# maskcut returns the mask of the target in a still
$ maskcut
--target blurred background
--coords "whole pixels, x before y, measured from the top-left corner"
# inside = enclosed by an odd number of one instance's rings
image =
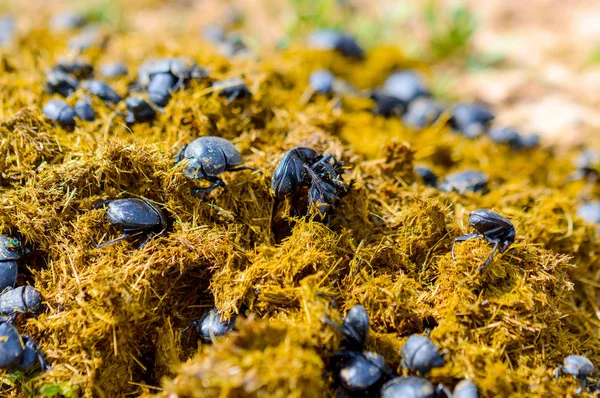
[[[570,0],[567,7],[561,0],[492,0],[488,1],[416,0],[174,0],[95,0],[89,1],[1,0],[0,14],[13,16],[17,35],[48,21],[60,30],[60,18],[67,14],[78,15],[88,24],[101,25],[103,29],[142,32],[151,40],[156,36],[179,38],[186,35],[213,35],[224,34],[257,57],[301,43],[308,33],[317,28],[335,28],[354,34],[361,45],[368,49],[379,44],[392,44],[398,46],[408,55],[424,61],[431,66],[431,86],[435,94],[450,100],[480,100],[491,105],[502,123],[519,126],[526,130],[541,133],[544,143],[557,143],[562,148],[586,142],[600,147],[600,2],[596,0]]]

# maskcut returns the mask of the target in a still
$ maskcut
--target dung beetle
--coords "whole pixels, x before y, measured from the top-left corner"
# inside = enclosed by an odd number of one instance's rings
[[[577,211],[577,216],[583,219],[585,222],[593,224],[600,224],[600,201],[594,200],[595,201],[590,201],[582,204],[578,206]]]
[[[337,207],[341,199],[348,194],[354,183],[354,179],[348,185],[341,179],[340,174],[341,170],[337,170],[337,168],[341,169],[341,164],[334,159],[334,166],[322,161],[326,159],[327,155],[320,161],[309,167],[306,163],[304,166],[311,180],[308,195],[308,206],[315,205],[319,212],[329,220],[329,216]],[[325,165],[321,168],[321,164]]]
[[[40,292],[36,289],[30,286],[19,286],[19,287],[12,289],[6,291],[0,295],[0,314],[10,317],[15,316],[18,314],[31,313],[37,313],[43,299]]]
[[[287,151],[277,165],[273,174],[271,186],[275,194],[276,200],[282,200],[287,196],[295,192],[302,185],[308,186],[307,173],[304,167],[305,164],[312,165],[318,157],[317,152],[312,149],[303,147],[297,147]]]
[[[521,137],[519,133],[515,128],[508,126],[495,126],[489,129],[488,136],[493,142],[500,144],[508,144],[512,148],[518,146],[521,140]]]
[[[182,331],[183,334],[193,325],[197,331],[199,337],[203,343],[212,343],[215,337],[227,334],[235,328],[236,316],[235,314],[230,317],[229,320],[224,319],[223,314],[215,308],[214,308],[207,312],[198,320],[192,322],[187,328]]]
[[[154,76],[161,74],[168,74],[174,76],[176,83],[172,88],[174,92],[184,85],[183,84],[191,79],[200,79],[205,78],[208,74],[207,70],[198,66],[193,60],[183,57],[176,57],[154,60],[150,60],[141,65],[138,71],[138,84],[143,88],[147,88]]]
[[[335,50],[347,57],[360,60],[364,59],[364,52],[353,37],[348,34],[341,33],[334,30],[322,29],[311,34],[307,39],[309,46],[317,49],[326,50]]]
[[[515,236],[515,228],[509,220],[497,213],[486,209],[475,210],[469,214],[469,223],[478,233],[461,236],[455,239],[452,249],[452,259],[455,260],[454,255],[454,243],[479,237],[485,239],[489,242],[494,244],[494,248],[484,264],[476,270],[483,271],[491,262],[497,249],[500,248],[500,253],[504,253],[514,242]]]
[[[486,131],[490,123],[495,117],[488,108],[481,104],[458,104],[453,107],[450,121],[452,128],[456,131],[461,132],[466,138],[476,138]]]
[[[125,117],[126,124],[142,123],[151,121],[156,117],[156,112],[149,103],[144,100],[140,98],[132,97],[128,97],[125,101],[127,109],[127,113]]]
[[[420,97],[410,102],[406,111],[402,118],[404,123],[411,127],[421,129],[428,127],[437,121],[444,111],[443,107],[430,98],[424,97]]]
[[[46,75],[46,90],[51,94],[57,93],[64,97],[68,97],[76,91],[79,84],[78,80],[72,76],[60,70],[54,69],[48,71]]]
[[[92,107],[89,98],[78,101],[75,105],[74,110],[76,115],[79,119],[87,121],[95,121],[95,112]]]
[[[584,356],[576,355],[570,355],[565,358],[562,366],[558,366],[555,370],[555,376],[557,380],[560,376],[560,372],[566,373],[574,376],[576,380],[582,382],[582,385],[576,390],[575,394],[581,393],[589,384],[587,377],[591,375],[594,372],[595,368],[591,361]]]
[[[338,377],[344,390],[350,393],[365,392],[374,388],[382,381],[384,374],[388,376],[392,372],[386,364],[384,359],[380,354],[373,352],[366,352],[344,351],[335,354],[346,358],[338,373]]]
[[[374,91],[368,97],[373,100],[375,104],[373,111],[372,109],[373,114],[382,116],[387,117],[395,116],[399,117],[403,115],[406,110],[407,105],[406,101],[403,100],[394,96],[388,95],[380,91]]]
[[[235,146],[229,141],[223,138],[214,136],[207,136],[198,138],[187,145],[184,145],[176,155],[176,164],[185,159],[189,159],[183,170],[184,175],[190,179],[204,179],[214,184],[206,188],[192,188],[192,194],[197,197],[204,197],[218,187],[226,187],[224,181],[217,176],[226,171],[255,170],[246,166],[240,166],[242,162],[241,155]]]
[[[479,398],[479,390],[477,386],[473,381],[468,379],[464,379],[457,384],[454,389],[453,394],[453,398]]]
[[[110,78],[117,78],[122,76],[126,76],[128,74],[128,70],[125,64],[118,62],[114,62],[110,63],[103,64],[100,68],[100,73],[103,77]]]
[[[463,195],[468,192],[479,193],[483,193],[486,191],[489,179],[487,175],[482,172],[474,170],[464,170],[466,171],[456,172],[449,175],[439,183],[439,189],[445,192],[450,192],[455,191],[460,194]]]
[[[120,102],[122,98],[118,93],[107,84],[99,80],[89,80],[82,83],[83,88],[87,90],[93,95],[98,97],[106,103],[116,104]]]
[[[331,94],[333,91],[334,77],[332,73],[326,70],[315,70],[309,77],[309,83],[311,87],[316,93],[321,94]]]
[[[78,79],[84,79],[90,77],[94,71],[93,66],[89,62],[84,59],[77,57],[71,59],[62,59],[57,63],[56,68],[57,69],[70,74],[74,76]]]
[[[212,87],[214,90],[219,92],[219,96],[227,97],[226,104],[232,103],[231,102],[236,99],[241,99],[251,97],[252,95],[245,83],[241,78],[231,78],[222,81],[213,83]]]
[[[442,393],[448,398],[452,398],[452,394],[444,385],[440,384],[436,387],[425,378],[413,376],[399,376],[385,383],[381,389],[380,394],[380,398],[442,398]]]
[[[517,149],[532,149],[538,147],[540,144],[540,137],[539,135],[535,133],[534,133],[529,134],[524,136],[522,135],[517,146]]]
[[[367,342],[369,327],[369,319],[368,314],[364,306],[358,304],[353,306],[345,317],[341,326],[333,322],[327,318],[322,319],[324,322],[337,329],[344,335],[344,345],[346,349],[351,351],[362,352]]]
[[[383,93],[401,100],[407,104],[420,97],[427,97],[431,95],[426,88],[424,83],[420,76],[416,72],[409,70],[396,72],[389,76],[384,83],[383,88]]]
[[[146,235],[142,242],[137,246],[138,250],[142,248],[149,242],[152,237],[158,237],[166,235],[167,223],[166,218],[160,208],[145,199],[133,198],[125,199],[112,199],[101,201],[94,206],[95,209],[108,204],[107,213],[108,220],[114,225],[118,227],[122,230],[122,236],[104,243],[97,246],[98,249],[122,240],[142,234]]]
[[[148,98],[155,104],[161,107],[163,107],[167,105],[171,97],[171,93],[177,84],[177,78],[173,75],[169,73],[160,73],[152,76],[147,88]]]
[[[27,335],[20,336],[13,324],[9,321],[4,320],[0,320],[0,369],[10,369],[27,370],[31,368],[39,361],[42,372],[49,368],[41,352],[34,340]]]
[[[75,127],[75,110],[64,102],[60,100],[50,100],[44,105],[43,112],[49,119],[57,121],[61,126],[66,127]]]
[[[32,252],[29,248],[22,245],[21,240],[5,234],[0,234],[0,293],[9,287],[14,287],[18,273],[18,261]]]
[[[414,334],[407,339],[401,350],[403,368],[417,372],[422,376],[423,376],[433,368],[442,367],[445,363],[444,355],[440,353],[439,348],[427,337]]]
[[[428,167],[424,165],[415,165],[414,168],[415,173],[423,182],[426,186],[435,187],[437,186],[438,176]]]

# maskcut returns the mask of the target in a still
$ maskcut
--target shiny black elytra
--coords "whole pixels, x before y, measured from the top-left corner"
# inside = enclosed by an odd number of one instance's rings
[[[353,306],[345,317],[341,326],[333,322],[327,318],[322,319],[324,322],[337,329],[344,335],[344,344],[346,349],[359,352],[362,352],[367,342],[369,327],[369,319],[368,314],[364,306],[358,304]]]
[[[444,355],[440,353],[439,348],[427,337],[414,334],[407,339],[401,350],[402,358],[402,367],[419,373],[420,376],[423,376],[433,368],[444,366],[445,362]]]
[[[125,199],[104,200],[95,205],[95,209],[107,204],[107,215],[110,222],[122,229],[122,236],[104,243],[97,246],[97,248],[101,248],[124,239],[143,234],[147,236],[136,248],[140,249],[146,245],[152,237],[162,236],[166,234],[167,223],[166,218],[162,211],[155,205],[146,200],[137,198],[129,198]]]
[[[318,156],[316,151],[312,149],[304,147],[296,147],[286,152],[278,164],[273,174],[271,186],[275,194],[276,200],[280,201],[297,190],[302,186],[307,186],[309,183],[307,179],[307,173],[304,167],[305,164],[312,165]]]
[[[483,238],[494,244],[494,248],[485,263],[476,270],[483,271],[491,262],[497,249],[502,253],[506,251],[510,245],[514,244],[515,234],[515,228],[509,220],[497,213],[486,209],[474,210],[469,215],[469,223],[478,233],[461,236],[455,239],[454,243],[464,241],[478,237]],[[452,259],[455,260],[454,253],[454,244],[452,250]]]
[[[0,295],[0,314],[9,317],[15,317],[19,314],[32,313],[36,313],[40,307],[43,298],[40,292],[36,289],[30,286],[19,286],[19,287],[12,289],[6,291]]]
[[[565,358],[562,366],[558,366],[555,370],[555,376],[557,380],[560,376],[560,372],[566,373],[574,376],[576,380],[581,381],[582,385],[575,392],[576,395],[580,393],[588,386],[589,382],[586,378],[594,372],[595,368],[591,361],[584,356],[576,355],[570,355]]]

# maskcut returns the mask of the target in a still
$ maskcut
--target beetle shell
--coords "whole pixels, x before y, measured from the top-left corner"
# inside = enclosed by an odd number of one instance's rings
[[[57,63],[56,68],[66,73],[69,73],[79,79],[83,79],[93,75],[94,69],[92,65],[84,59],[80,58],[76,58],[68,60],[66,59],[61,60]]]
[[[23,335],[24,347],[22,355],[20,360],[16,367],[22,370],[26,370],[34,367],[39,360],[39,348],[36,342],[27,335]],[[44,364],[42,364],[42,370],[44,370]]]
[[[401,376],[395,378],[384,384],[381,390],[381,398],[435,398],[435,388],[429,381],[421,377],[409,376]]]
[[[100,73],[103,77],[110,78],[115,78],[128,75],[128,70],[125,64],[117,62],[113,63],[109,63],[103,64],[100,68]]]
[[[414,128],[425,128],[437,121],[444,111],[444,108],[431,99],[424,97],[420,97],[410,102],[407,110],[402,119],[406,124]]]
[[[515,128],[507,126],[505,127],[501,127],[495,126],[490,129],[488,135],[491,140],[496,143],[501,144],[507,144],[511,145],[511,147],[519,144],[521,137],[519,133]]]
[[[190,179],[201,178],[204,176],[216,176],[230,168],[242,164],[242,159],[241,155],[235,146],[229,141],[223,138],[214,136],[207,136],[198,138],[190,143],[183,152],[183,158],[190,159],[183,171],[184,175]]]
[[[229,97],[234,99],[250,97],[252,94],[247,87],[245,82],[240,78],[232,78],[221,81],[213,83],[212,87],[214,90],[219,92],[219,96]]]
[[[0,295],[0,314],[7,316],[23,313],[35,313],[39,308],[43,299],[39,291],[31,286],[21,286],[10,290]]]
[[[156,206],[145,200],[136,198],[129,198],[127,199],[117,199],[108,203],[107,214],[109,220],[112,224],[123,227],[126,229],[145,229],[164,224],[165,221],[161,211]]]
[[[502,252],[514,242],[516,232],[513,224],[509,220],[497,213],[486,209],[473,210],[469,215],[469,221],[470,225],[487,239],[493,242],[497,241],[503,243]]]
[[[83,83],[83,87],[90,92],[90,94],[94,95],[100,98],[106,102],[115,104],[121,101],[121,96],[113,89],[107,84],[99,80],[90,80]]]
[[[600,224],[600,201],[594,200],[596,201],[590,201],[582,204],[578,206],[577,211],[577,216],[583,219],[585,222],[593,224]]]
[[[364,50],[360,47],[355,38],[347,34],[339,35],[335,44],[335,49],[341,54],[346,57],[353,58],[359,60],[364,59]]]
[[[411,102],[419,97],[430,95],[426,88],[424,83],[420,76],[413,71],[406,70],[394,73],[387,78],[383,86],[383,92],[388,95],[403,100],[406,104]]]
[[[167,105],[171,97],[171,91],[175,86],[177,82],[177,78],[173,74],[169,73],[160,73],[152,76],[147,89],[148,94],[148,98],[155,104],[162,107]]]
[[[156,115],[156,111],[152,107],[152,106],[142,99],[133,97],[129,97],[125,100],[128,113],[126,119],[126,123],[131,124],[138,122],[146,122],[150,121],[154,119]]]
[[[453,398],[479,398],[479,391],[477,386],[472,380],[466,379],[459,382],[455,387],[453,393]]]
[[[468,138],[475,138],[482,134],[486,130],[490,123],[495,117],[488,108],[480,104],[457,104],[452,111],[452,116],[450,120],[453,129],[460,132]]]
[[[595,368],[591,361],[584,356],[574,355],[568,355],[564,360],[564,366],[563,370],[567,373],[576,376],[589,376],[594,372]]]
[[[85,100],[80,100],[75,104],[74,109],[77,117],[82,120],[91,121],[95,121],[95,112],[92,107],[89,101]]]
[[[436,187],[437,185],[438,176],[429,168],[423,165],[415,165],[414,170],[418,177],[422,179],[424,184],[431,187]]]
[[[378,382],[381,378],[383,373],[382,369],[386,367],[384,359],[380,354],[372,352],[363,352],[365,353],[353,355],[351,359],[340,369],[339,377],[343,387],[346,391],[355,392],[366,390]]]
[[[402,348],[402,367],[405,369],[409,369],[423,374],[436,367],[442,367],[445,363],[445,359],[440,353],[438,347],[427,337],[416,335],[411,335],[407,340]]]
[[[49,100],[43,108],[43,112],[49,119],[57,121],[61,126],[67,127],[71,127],[75,126],[75,122],[74,118],[76,114],[73,108],[64,102],[60,100]]]
[[[486,190],[489,181],[487,175],[479,171],[473,170],[465,170],[467,171],[456,172],[449,175],[439,184],[439,189],[446,192],[455,191],[462,195],[466,194],[467,192],[482,193]]]
[[[235,326],[236,316],[233,314],[229,320],[222,319],[222,315],[215,307],[202,316],[200,320],[192,322],[197,330],[199,338],[205,343],[211,343],[212,341],[211,335],[214,336],[221,336],[226,334],[233,330]]]
[[[382,92],[374,92],[370,94],[370,98],[375,101],[375,105],[372,112],[376,115],[380,115],[385,117],[396,116],[401,116],[406,110],[407,105],[405,101],[399,98],[385,94]]]
[[[326,70],[317,70],[312,72],[309,78],[309,83],[316,93],[323,94],[331,94],[333,91],[334,77],[332,73]]]
[[[280,200],[291,194],[301,185],[306,185],[306,172],[304,168],[304,164],[311,165],[317,157],[317,152],[309,148],[301,147],[297,147],[287,151],[277,165],[273,175],[271,185],[277,199]]]
[[[360,351],[364,348],[368,337],[369,327],[369,319],[368,314],[364,306],[358,304],[352,307],[344,319],[342,327],[348,344],[348,348]]]
[[[10,322],[0,322],[0,368],[6,369],[14,367],[20,361],[23,354],[23,348],[21,344],[21,339],[19,334],[15,327]]]
[[[78,80],[72,76],[60,70],[54,69],[47,72],[46,77],[47,80],[46,85],[46,89],[50,94],[57,93],[64,97],[67,97],[75,92],[79,84]]]

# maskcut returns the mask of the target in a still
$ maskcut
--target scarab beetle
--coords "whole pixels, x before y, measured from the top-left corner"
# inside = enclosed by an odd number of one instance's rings
[[[438,347],[427,337],[413,334],[407,340],[403,346],[401,351],[402,359],[402,367],[416,372],[423,376],[433,368],[444,366],[445,362],[444,355],[441,354]]]
[[[333,91],[334,77],[332,73],[326,70],[315,70],[309,77],[309,83],[312,88],[316,93],[321,94],[331,94]]]
[[[297,147],[287,151],[277,165],[273,174],[271,186],[275,194],[276,200],[282,200],[287,196],[295,192],[301,185],[308,186],[307,174],[304,164],[312,165],[316,160],[318,156],[317,152],[312,149],[303,147]]]
[[[453,129],[460,132],[465,136],[469,138],[476,138],[486,131],[490,123],[495,117],[488,108],[480,104],[457,104],[452,110],[452,116],[450,120]]]
[[[380,398],[442,398],[442,393],[448,398],[452,398],[451,392],[444,386],[440,384],[436,387],[425,378],[413,376],[401,376],[393,379],[384,384],[380,392]]]
[[[600,201],[594,200],[582,204],[578,206],[577,211],[577,216],[583,219],[585,222],[593,224],[600,224]]]
[[[140,98],[132,97],[128,97],[125,101],[127,109],[127,113],[125,117],[126,124],[140,123],[152,121],[156,117],[156,112],[152,106],[144,100]]]
[[[520,144],[521,137],[518,131],[514,128],[509,126],[504,126],[500,127],[496,126],[489,129],[488,136],[493,142],[500,144],[508,144],[511,148],[516,147]]]
[[[245,83],[241,78],[231,78],[219,82],[215,82],[212,86],[214,90],[219,92],[219,96],[222,96],[227,98],[226,102],[229,103],[236,99],[241,99],[253,96],[252,95]]]
[[[423,165],[415,165],[414,168],[415,174],[422,180],[425,185],[432,187],[436,187],[437,185],[438,176],[428,167]]]
[[[118,62],[114,62],[110,63],[103,64],[100,68],[100,73],[103,77],[110,78],[115,78],[128,75],[128,70],[125,64]]]
[[[27,335],[20,336],[18,332],[12,323],[4,320],[0,320],[0,369],[13,369],[26,370],[32,368],[39,361],[42,372],[49,368],[43,356],[36,343]]]
[[[322,319],[324,322],[337,329],[344,335],[344,345],[346,349],[351,351],[362,352],[367,342],[369,327],[369,318],[366,310],[362,305],[358,304],[353,306],[345,317],[341,326],[333,322],[327,318]]]
[[[468,379],[464,379],[457,384],[454,389],[453,394],[453,398],[479,398],[479,390],[477,386],[473,381]]]
[[[438,120],[444,111],[444,108],[430,98],[424,97],[420,97],[410,102],[406,112],[403,116],[402,119],[406,124],[414,128],[418,128],[422,129],[431,125]]]
[[[76,91],[79,84],[78,80],[74,77],[60,70],[53,69],[46,72],[46,89],[50,94],[57,93],[64,97],[68,97]]]
[[[79,101],[75,104],[74,109],[76,115],[79,119],[89,121],[95,121],[95,112],[92,107],[89,99],[84,99]]]
[[[387,117],[395,116],[399,117],[403,115],[407,108],[407,104],[405,100],[384,93],[380,91],[374,91],[368,97],[373,100],[375,104],[373,111],[372,109],[373,114],[382,116]]]
[[[176,164],[185,159],[189,160],[183,170],[184,175],[191,179],[204,179],[214,184],[206,188],[192,188],[192,195],[203,198],[208,194],[218,187],[226,187],[224,181],[217,176],[226,171],[255,170],[246,166],[240,166],[242,162],[241,155],[235,146],[229,141],[223,138],[214,136],[207,136],[198,138],[189,144],[182,147],[176,156]]]
[[[177,78],[170,73],[160,73],[152,76],[147,88],[148,98],[155,104],[161,107],[163,107],[167,105],[171,97],[171,93],[177,84]]]
[[[84,79],[89,77],[93,75],[94,69],[90,63],[84,59],[77,57],[72,59],[62,59],[56,64],[56,68],[64,72],[72,75],[79,79]]]
[[[121,96],[113,89],[107,84],[99,80],[89,80],[82,83],[84,89],[88,90],[91,94],[96,96],[103,100],[105,103],[109,103],[116,104],[122,100]]]
[[[14,237],[8,235],[2,234],[0,236],[0,292],[4,291],[7,287],[14,287],[18,273],[18,261],[25,256],[31,253],[31,250],[27,247],[23,246],[20,240]]]
[[[389,76],[384,83],[383,88],[383,92],[388,95],[399,99],[408,104],[419,97],[428,96],[430,95],[422,79],[413,71],[408,70],[396,72]]]
[[[350,393],[361,392],[365,392],[371,390],[379,384],[382,380],[384,375],[391,374],[391,370],[387,366],[384,359],[380,354],[373,352],[366,352],[344,351],[335,354],[346,358],[338,373],[338,377],[344,390]]]
[[[579,394],[588,386],[589,382],[586,378],[594,372],[595,368],[591,361],[584,356],[576,355],[570,355],[565,358],[562,366],[558,366],[555,370],[555,376],[558,380],[560,376],[560,372],[566,373],[574,376],[576,380],[581,381],[582,385],[576,390],[575,394]]]
[[[66,127],[71,127],[75,126],[75,121],[74,117],[76,116],[75,110],[64,102],[60,100],[50,100],[44,105],[43,112],[49,119],[57,121],[61,126]]]
[[[308,195],[308,206],[315,205],[320,214],[326,216],[328,221],[330,213],[336,209],[341,199],[349,193],[354,183],[354,179],[348,185],[341,179],[340,174],[341,163],[334,159],[334,165],[324,162],[319,161],[311,166],[305,164],[304,166],[311,180]],[[327,159],[324,156],[322,160]]]
[[[464,171],[456,172],[449,175],[443,180],[442,180],[438,186],[439,189],[446,192],[450,192],[455,191],[460,194],[463,195],[468,192],[479,193],[483,193],[486,191],[489,180],[488,176],[482,172],[474,170],[466,170]]]
[[[210,343],[214,341],[214,337],[227,334],[235,328],[236,316],[234,313],[227,321],[224,317],[222,313],[215,308],[214,308],[207,312],[198,320],[192,322],[191,325],[184,329],[182,333],[185,333],[189,327],[194,326],[197,331],[199,337],[203,343]]]
[[[102,201],[96,204],[93,208],[98,208],[107,204],[107,216],[109,221],[122,230],[122,236],[104,243],[97,246],[98,249],[119,241],[140,235],[146,236],[136,248],[140,249],[145,246],[152,237],[158,237],[166,234],[167,224],[166,218],[160,208],[145,199],[133,198],[125,199],[111,199]]]
[[[328,50],[335,50],[347,57],[362,60],[364,57],[364,52],[363,50],[352,36],[338,32],[334,30],[322,29],[310,34],[307,40],[309,46],[317,49]]]
[[[452,249],[452,259],[455,260],[454,253],[454,243],[479,237],[485,239],[489,242],[494,244],[494,248],[484,264],[476,270],[483,271],[491,262],[497,249],[499,249],[500,253],[504,253],[514,242],[515,238],[515,228],[509,220],[497,213],[486,209],[474,210],[469,215],[469,223],[478,233],[461,236],[455,239]]]
[[[193,60],[183,57],[177,57],[154,60],[150,60],[141,65],[138,71],[138,84],[143,88],[147,88],[154,76],[161,74],[170,74],[175,78],[176,84],[172,87],[173,91],[177,90],[187,81],[191,79],[200,79],[205,78],[208,74],[207,70],[198,66]]]
[[[27,313],[37,313],[43,299],[40,292],[36,289],[30,286],[21,286],[4,292],[0,296],[0,314],[10,317],[20,314]]]

